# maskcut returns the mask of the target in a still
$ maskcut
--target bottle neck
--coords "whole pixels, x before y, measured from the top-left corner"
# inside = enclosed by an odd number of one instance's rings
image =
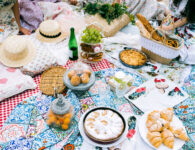
[[[75,28],[71,28],[71,32],[70,37],[74,37],[75,36],[74,29]]]

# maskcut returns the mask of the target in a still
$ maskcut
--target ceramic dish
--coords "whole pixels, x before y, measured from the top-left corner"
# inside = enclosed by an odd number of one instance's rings
[[[84,128],[85,134],[93,141],[97,143],[109,144],[115,142],[122,137],[120,136],[123,135],[124,132],[126,127],[125,120],[121,114],[117,111],[113,109],[105,107],[97,107],[99,108],[95,108],[91,110],[87,113],[86,114],[83,120],[83,127],[85,122],[85,121],[88,115],[93,112],[97,110],[109,110],[117,114],[122,120],[124,127],[123,125],[123,129],[120,135],[117,137],[110,140],[105,140],[103,141],[94,137],[90,136],[90,135],[86,130],[84,126]]]
[[[112,147],[118,145],[123,142],[126,138],[126,136],[128,132],[127,123],[120,113],[117,111],[110,108],[104,107],[97,107],[95,108],[90,110],[86,112],[82,115],[80,120],[79,123],[79,130],[81,135],[86,142],[91,145],[105,148],[110,147]],[[84,129],[84,121],[89,113],[93,111],[97,110],[100,109],[108,109],[113,111],[120,115],[123,119],[124,123],[124,127],[125,125],[123,133],[118,140],[111,142],[106,143],[96,142],[87,136]]]
[[[63,77],[64,82],[67,87],[72,90],[77,91],[87,91],[92,85],[93,87],[93,85],[95,82],[95,74],[92,70],[91,73],[90,79],[89,82],[86,84],[82,84],[82,83],[77,86],[73,86],[71,83],[69,77],[68,79],[68,74],[71,70],[75,70],[73,69],[68,69],[70,70],[66,71]]]
[[[84,53],[81,49],[79,58],[83,61],[87,63],[96,63],[102,60],[104,56],[104,52],[102,51],[103,52],[93,53],[94,54],[85,52]],[[98,55],[100,56],[97,56]]]
[[[103,52],[104,48],[103,50],[103,44],[101,43],[92,44],[90,43],[85,43],[84,42],[80,43],[81,52],[82,51],[89,54],[97,54],[101,52]]]
[[[156,149],[149,141],[147,138],[147,134],[148,130],[146,126],[147,117],[150,112],[148,112],[144,113],[144,114],[139,121],[138,127],[139,129],[140,134],[145,143],[146,143],[151,147],[154,149]],[[186,141],[183,141],[177,138],[175,138],[175,141],[174,146],[172,150],[177,150],[181,148],[185,142]],[[181,121],[174,115],[173,114],[173,119],[171,123],[171,125],[177,125],[177,127],[181,127],[185,128],[184,127]],[[167,147],[163,144],[162,143],[158,149],[159,150],[169,150],[171,149]]]
[[[120,61],[124,66],[136,69],[143,67],[147,61],[147,57],[144,53],[137,50],[133,48],[131,48],[125,47],[124,50],[122,50],[119,54],[119,59]],[[132,50],[137,52],[144,56],[146,59],[145,63],[142,65],[129,65],[121,60],[120,56],[123,51],[125,51],[126,50]]]

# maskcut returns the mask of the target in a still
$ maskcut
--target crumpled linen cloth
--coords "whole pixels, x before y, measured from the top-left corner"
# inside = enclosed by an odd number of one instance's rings
[[[104,38],[104,42],[105,44],[114,43],[124,44],[127,45],[127,46],[132,48],[141,49],[140,42],[140,36],[139,31],[137,27],[138,26],[131,25],[129,24],[120,31],[116,33],[113,37]]]
[[[161,19],[164,17],[164,13],[167,7],[166,5],[161,2],[157,2],[156,0],[126,0],[126,1],[128,8],[129,13],[133,14],[136,15],[134,14],[140,13],[145,16],[149,20],[154,18]]]
[[[194,65],[195,63],[195,44],[194,44],[190,46],[191,47],[187,49],[184,45],[184,48],[180,50],[180,58],[181,56],[180,61],[181,61],[185,63],[186,64]]]
[[[53,2],[53,3],[62,1],[60,0],[19,0],[20,14],[21,22],[22,26],[30,30],[34,30],[38,28],[39,24],[43,21],[43,14],[39,5],[38,6],[38,2],[44,1],[49,2]]]
[[[86,26],[85,19],[83,15],[78,13],[75,11],[73,9],[68,3],[64,2],[55,3],[47,2],[39,2],[39,5],[42,11],[44,16],[44,20],[50,19],[55,20],[60,24],[63,33],[64,31],[69,37],[70,32],[70,28],[73,27],[74,27],[75,31],[76,34],[80,32]]]

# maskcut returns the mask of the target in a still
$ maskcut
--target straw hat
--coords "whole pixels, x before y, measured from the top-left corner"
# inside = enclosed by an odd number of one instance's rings
[[[64,40],[65,39],[67,35],[66,33],[61,31],[61,28],[58,22],[54,20],[47,20],[43,22],[42,22],[39,27],[36,31],[36,33],[37,39],[38,39],[43,42],[54,43],[60,42]]]
[[[26,39],[23,36],[15,35],[7,38],[0,46],[0,61],[5,65],[9,67],[19,67],[23,66],[27,64],[31,61],[32,61],[35,56],[36,52],[36,51],[35,47],[31,41]]]

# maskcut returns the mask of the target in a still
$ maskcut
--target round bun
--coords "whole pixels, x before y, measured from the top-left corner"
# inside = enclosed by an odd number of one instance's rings
[[[85,73],[81,75],[81,80],[83,84],[87,84],[89,82],[89,78],[90,79],[88,74]]]
[[[76,71],[75,70],[71,70],[68,74],[69,79],[71,79],[73,75],[76,75]]]
[[[77,75],[73,75],[71,79],[71,84],[74,86],[78,86],[81,82],[80,77]]]
[[[88,74],[89,78],[91,75],[91,71],[89,69],[85,69],[84,71],[83,69],[83,73],[84,73]]]

